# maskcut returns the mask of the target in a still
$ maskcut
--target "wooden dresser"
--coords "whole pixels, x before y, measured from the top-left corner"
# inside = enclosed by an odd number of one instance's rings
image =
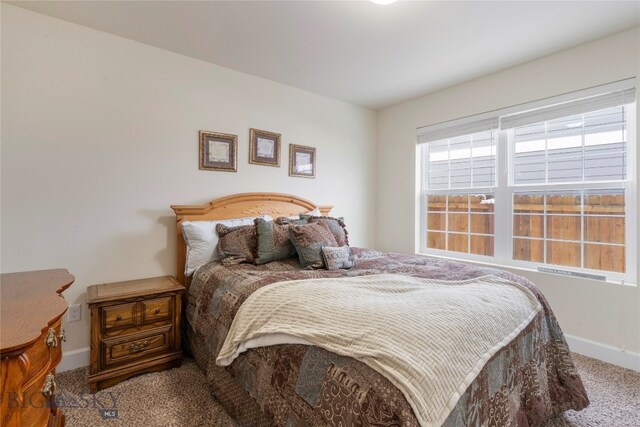
[[[76,278],[63,269],[1,274],[0,279],[0,419],[0,425],[4,427],[23,426],[64,426],[64,414],[55,406],[55,370],[62,357],[61,342],[65,340],[64,333],[61,329],[62,316],[67,310],[68,306],[61,293],[72,284]]]
[[[87,291],[89,307],[91,312],[91,357],[89,382],[92,393],[114,385],[123,380],[138,374],[179,366],[182,360],[181,337],[181,316],[183,287],[172,276],[159,277],[89,286]]]

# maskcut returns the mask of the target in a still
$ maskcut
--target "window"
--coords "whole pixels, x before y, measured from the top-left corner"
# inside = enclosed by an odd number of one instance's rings
[[[492,256],[494,243],[494,220],[492,187],[494,188],[496,180],[496,130],[484,131],[432,142],[425,145],[425,150],[429,167],[426,175],[429,192],[426,202],[427,212],[427,245],[430,248],[482,255]]]
[[[481,259],[497,263],[533,267],[547,264],[562,270],[603,275],[612,280],[635,280],[635,235],[629,224],[635,224],[635,210],[626,208],[635,204],[634,186],[636,158],[635,143],[628,143],[630,134],[635,139],[635,81],[625,81],[554,99],[530,105],[418,129],[418,139],[421,155],[422,199],[420,237],[422,252]]]

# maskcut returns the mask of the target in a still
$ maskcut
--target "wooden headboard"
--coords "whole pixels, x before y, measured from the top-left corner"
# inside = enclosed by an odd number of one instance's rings
[[[170,205],[176,215],[177,253],[176,279],[186,287],[190,285],[190,277],[186,278],[184,274],[186,258],[186,244],[183,237],[181,226],[182,221],[205,221],[220,220],[253,216],[270,215],[274,218],[282,216],[292,216],[319,208],[323,215],[327,215],[334,206],[319,206],[305,199],[291,195],[279,193],[241,193],[213,200],[203,205]]]

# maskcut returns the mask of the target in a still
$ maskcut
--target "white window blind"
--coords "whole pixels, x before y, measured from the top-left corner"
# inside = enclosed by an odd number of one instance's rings
[[[635,87],[629,88],[586,98],[558,104],[513,114],[511,114],[500,117],[500,128],[504,130],[552,120],[617,107],[635,102]]]
[[[453,189],[484,187],[493,187],[495,183],[496,145],[496,131],[483,131],[442,140],[429,142],[426,149],[428,151],[426,160],[429,164],[427,179],[427,187],[432,190]]]
[[[520,126],[513,129],[513,181],[515,185],[551,183],[579,183],[609,181],[622,181],[626,179],[627,163],[627,126],[625,105],[585,113],[567,116]]]
[[[442,140],[460,136],[494,130],[498,130],[499,119],[497,115],[484,118],[476,118],[462,119],[444,123],[427,126],[419,129],[417,137],[418,144],[434,141]]]

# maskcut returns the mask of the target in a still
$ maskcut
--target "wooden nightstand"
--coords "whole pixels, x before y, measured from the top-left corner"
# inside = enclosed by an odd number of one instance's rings
[[[170,276],[103,284],[90,286],[87,290],[88,302],[91,313],[91,356],[89,382],[92,393],[114,385],[134,375],[180,366],[182,360],[181,337],[181,315],[183,286]]]

